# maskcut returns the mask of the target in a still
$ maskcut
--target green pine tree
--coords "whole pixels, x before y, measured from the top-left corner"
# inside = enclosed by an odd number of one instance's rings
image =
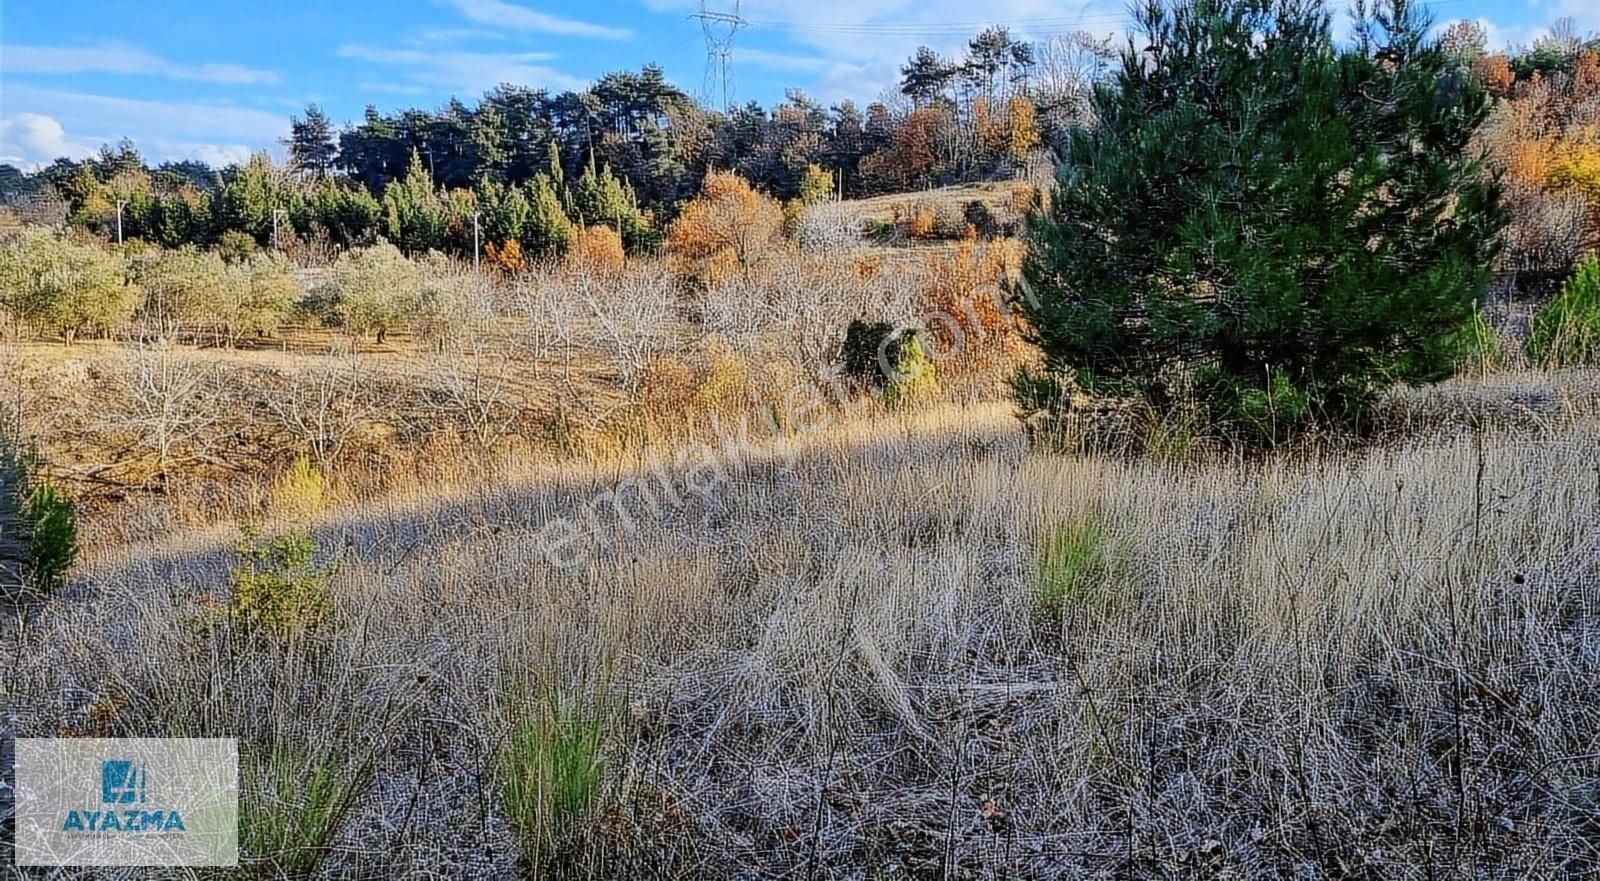
[[[384,234],[394,244],[407,253],[422,253],[443,247],[447,215],[447,210],[435,187],[432,176],[417,151],[413,149],[405,178],[390,182],[384,190]]]
[[[1483,92],[1426,37],[1428,23],[1407,0],[1392,0],[1361,22],[1353,47],[1335,47],[1328,14],[1317,0],[1193,0],[1170,6],[1151,0],[1139,15],[1146,47],[1130,42],[1117,75],[1094,95],[1098,127],[1073,131],[1048,212],[1034,219],[1021,305],[1049,365],[1093,392],[1144,395],[1159,408],[1169,405],[1176,386],[1190,384],[1221,430],[1252,443],[1271,444],[1318,420],[1355,423],[1380,390],[1395,382],[1436,380],[1448,374],[1484,284],[1505,214],[1468,141],[1488,110]]]

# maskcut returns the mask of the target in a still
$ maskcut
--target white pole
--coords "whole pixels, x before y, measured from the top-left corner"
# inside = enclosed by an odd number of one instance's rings
[[[116,203],[117,221],[117,240],[119,245],[123,243],[123,209],[126,203],[124,200],[120,200]]]
[[[474,267],[475,271],[479,269],[480,259],[480,239],[479,220],[481,212],[475,211],[473,216],[474,226]]]

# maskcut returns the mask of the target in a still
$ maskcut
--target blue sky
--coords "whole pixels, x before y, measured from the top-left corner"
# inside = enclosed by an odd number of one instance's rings
[[[150,160],[196,158],[223,165],[265,148],[277,154],[290,116],[314,101],[338,123],[358,118],[368,103],[387,110],[408,106],[436,107],[453,95],[471,101],[502,80],[555,90],[580,87],[606,71],[657,63],[678,86],[697,93],[703,82],[705,47],[699,24],[689,18],[699,0],[390,0],[0,0],[0,160],[30,167],[62,155],[82,156],[119,137],[131,137]],[[1077,29],[1103,34],[1123,32],[1127,17],[1123,0],[745,0],[741,11],[751,24],[735,37],[733,61],[736,96],[771,103],[796,86],[827,102],[851,96],[864,104],[894,84],[897,65],[920,43],[951,53],[986,23],[1008,24],[1016,36],[1034,39]],[[1463,18],[1484,21],[1495,45],[1525,43],[1562,16],[1572,16],[1583,33],[1600,27],[1600,5],[1588,0],[1442,0],[1429,4],[1440,23]]]

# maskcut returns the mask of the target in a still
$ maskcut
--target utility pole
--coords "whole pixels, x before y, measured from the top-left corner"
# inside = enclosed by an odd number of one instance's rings
[[[117,236],[117,241],[119,245],[123,243],[123,211],[124,207],[127,203],[123,200],[118,200],[116,204]]]
[[[273,209],[272,214],[272,245],[275,250],[279,250],[279,219],[280,215],[286,213],[284,209]]]
[[[479,222],[481,211],[474,211],[473,217],[474,257],[474,271],[478,270],[480,262],[480,231]]]

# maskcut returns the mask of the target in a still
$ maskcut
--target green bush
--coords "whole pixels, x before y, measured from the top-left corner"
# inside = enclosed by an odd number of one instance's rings
[[[1531,321],[1526,345],[1529,357],[1547,367],[1591,366],[1600,365],[1600,258],[1590,257],[1581,264],[1564,284],[1558,294],[1538,311]]]
[[[252,530],[248,530],[235,549],[242,562],[232,570],[233,589],[228,608],[228,618],[237,628],[285,639],[326,628],[332,623],[333,606],[329,583],[331,571],[314,563],[318,545],[307,531],[295,531],[267,539]]]
[[[892,324],[856,319],[849,325],[839,353],[840,374],[858,389],[877,389],[883,392],[886,405],[895,406],[927,394],[937,387],[935,364],[927,357],[915,330],[897,329]]]
[[[1445,379],[1459,364],[1460,328],[1473,318],[1506,218],[1496,189],[1469,144],[1489,108],[1481,87],[1454,74],[1415,5],[1380,1],[1364,25],[1365,40],[1337,43],[1324,7],[1292,0],[1199,0],[1141,6],[1139,43],[1150,48],[1124,54],[1122,68],[1093,98],[1098,126],[1073,129],[1047,210],[1033,215],[1019,304],[1049,371],[1071,373],[1095,395],[1141,396],[1164,413],[1176,387],[1191,387],[1218,436],[1264,447],[1290,439],[1318,423],[1359,424],[1388,384]]]
[[[254,237],[247,233],[236,230],[228,230],[222,234],[216,248],[216,253],[227,263],[231,265],[242,263],[258,252],[259,247]]]
[[[46,597],[62,583],[77,554],[77,529],[75,506],[54,485],[40,475],[37,454],[25,446],[12,428],[0,424],[0,599],[9,604]]]

